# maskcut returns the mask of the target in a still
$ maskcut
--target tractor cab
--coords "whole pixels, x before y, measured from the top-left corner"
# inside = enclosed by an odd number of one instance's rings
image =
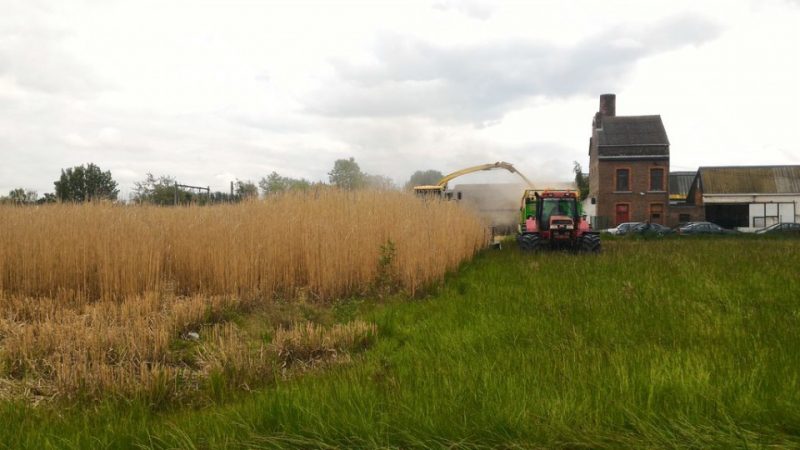
[[[575,198],[563,197],[553,197],[549,198],[543,198],[540,203],[542,222],[542,230],[559,229],[573,229],[574,222],[578,214],[578,204]]]
[[[537,230],[542,231],[550,230],[552,226],[558,227],[573,226],[580,219],[582,212],[581,204],[577,200],[577,194],[573,191],[547,191],[526,190],[523,196],[521,208],[522,221],[530,228],[531,220],[535,220]]]

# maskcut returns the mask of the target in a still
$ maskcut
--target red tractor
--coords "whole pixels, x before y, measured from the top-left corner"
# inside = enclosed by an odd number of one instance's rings
[[[601,248],[599,232],[593,231],[583,215],[577,192],[570,190],[548,190],[542,191],[526,190],[522,199],[521,210],[521,220],[517,239],[520,249],[527,251],[537,251],[546,247],[553,248],[563,248],[583,252],[599,252]]]

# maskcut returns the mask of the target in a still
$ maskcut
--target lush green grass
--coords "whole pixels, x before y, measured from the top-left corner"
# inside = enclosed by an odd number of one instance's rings
[[[274,383],[263,389],[204,409],[154,412],[137,400],[55,410],[8,404],[0,406],[0,447],[184,447],[211,448],[296,447],[443,447],[692,448],[775,447],[800,448],[800,240],[719,238],[715,239],[615,240],[598,257],[567,254],[522,254],[512,248],[482,254],[426,299],[382,303],[354,300],[340,304],[333,313],[342,320],[357,317],[377,322],[381,334],[376,345],[353,362]]]

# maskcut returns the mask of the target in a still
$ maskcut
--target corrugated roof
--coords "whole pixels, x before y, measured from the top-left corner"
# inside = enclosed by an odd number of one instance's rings
[[[602,121],[602,128],[598,129],[598,146],[649,146],[653,145],[668,146],[669,141],[660,115],[648,115],[646,116],[603,116]]]
[[[677,172],[669,172],[669,192],[671,197],[674,195],[680,196],[684,198],[686,197],[697,173],[692,171],[681,171]]]
[[[775,194],[800,193],[800,165],[793,166],[749,166],[727,167],[701,167],[699,171],[703,194],[744,194],[748,193]]]

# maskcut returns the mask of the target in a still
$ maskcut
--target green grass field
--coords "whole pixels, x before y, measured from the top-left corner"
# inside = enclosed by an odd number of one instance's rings
[[[523,254],[512,248],[484,252],[424,298],[383,300],[357,299],[338,302],[330,314],[341,322],[357,318],[377,323],[379,334],[374,346],[348,363],[285,378],[278,376],[252,392],[231,389],[203,408],[155,409],[138,400],[111,400],[102,404],[32,406],[10,403],[0,405],[0,448],[278,448],[282,447],[327,448],[800,448],[800,240],[740,238],[711,239],[611,240],[599,256],[578,256],[565,253]]]

